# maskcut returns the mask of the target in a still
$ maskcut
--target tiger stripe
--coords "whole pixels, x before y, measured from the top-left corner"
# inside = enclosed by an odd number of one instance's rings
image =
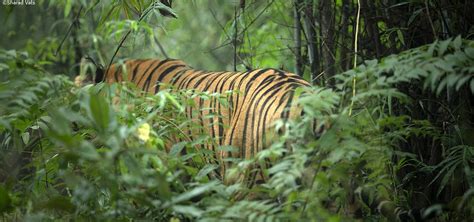
[[[194,98],[197,105],[194,110],[193,107],[187,107],[187,116],[192,119],[197,119],[207,134],[211,136],[215,144],[206,144],[204,148],[216,151],[217,160],[222,160],[229,157],[246,159],[250,158],[269,145],[271,138],[269,138],[272,124],[279,119],[293,119],[301,114],[301,108],[293,104],[295,89],[299,87],[306,87],[311,85],[298,75],[275,69],[259,69],[243,72],[211,72],[193,69],[180,60],[168,59],[164,60],[146,59],[124,61],[123,65],[117,64],[112,65],[96,82],[104,81],[110,83],[114,82],[129,81],[134,83],[143,91],[154,94],[160,90],[160,83],[171,85],[178,89],[190,89],[203,92],[216,93],[224,93],[229,90],[241,92],[232,94],[228,101],[228,108],[218,102],[216,98],[205,100],[199,97]],[[215,146],[230,146],[238,148],[238,152],[222,151],[217,151]],[[227,165],[221,163],[221,172],[224,176]],[[203,118],[212,113],[218,114],[210,118]],[[193,115],[193,111],[199,112],[197,116]]]

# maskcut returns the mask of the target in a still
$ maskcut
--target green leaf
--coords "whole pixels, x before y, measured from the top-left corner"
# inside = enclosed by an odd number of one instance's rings
[[[199,180],[206,176],[211,172],[218,168],[219,168],[219,166],[215,164],[208,164],[206,165],[200,170],[196,176],[197,177],[195,178]]]
[[[169,154],[172,156],[178,156],[186,145],[186,142],[181,142],[174,144],[171,149]]]
[[[173,210],[179,213],[192,216],[195,217],[202,217],[200,216],[205,212],[200,209],[191,205],[190,206],[176,205],[174,207],[173,205]]]
[[[191,190],[181,194],[173,198],[172,203],[178,203],[189,200],[194,197],[206,192],[210,191],[214,187],[218,185],[218,181],[214,181],[197,187]]]
[[[83,141],[83,142],[77,151],[76,151],[82,158],[90,160],[97,160],[101,157],[100,156],[95,147],[91,144],[85,141]]]
[[[437,88],[436,91],[436,95],[439,96],[442,91],[446,86],[448,81],[448,77],[444,78],[443,78],[440,83],[439,83]]]
[[[472,76],[468,75],[463,76],[461,79],[460,78],[457,82],[455,87],[456,91],[460,91],[459,90]]]
[[[442,41],[439,43],[438,56],[440,56],[444,55],[450,44],[451,43],[451,39],[446,39],[448,40]]]
[[[9,66],[7,64],[1,63],[0,64],[0,72],[4,70],[10,69],[9,68]]]
[[[455,50],[459,50],[461,49],[462,41],[461,35],[459,35],[453,40],[452,45],[453,46]]]
[[[450,89],[454,88],[455,85],[461,77],[463,77],[462,75],[456,74],[451,74],[446,77],[447,79],[447,88]]]
[[[24,144],[28,144],[30,137],[30,136],[29,132],[24,132],[21,136],[24,143]]]
[[[421,8],[417,10],[412,13],[411,14],[410,18],[408,20],[407,24],[409,27],[412,23],[424,9],[425,8]]]
[[[172,94],[167,93],[166,96],[167,99],[177,108],[178,108],[179,112],[184,112],[185,110],[185,109],[176,99]]]
[[[108,103],[102,95],[93,93],[91,92],[89,101],[90,111],[91,116],[94,121],[95,125],[97,126],[100,131],[104,132],[108,129],[109,123],[112,119],[110,115],[111,115],[110,109]]]
[[[399,40],[402,44],[403,45],[405,45],[404,37],[402,31],[399,29],[397,29],[396,32],[397,32],[397,36]]]
[[[438,45],[438,40],[435,40],[435,42],[431,44],[430,45],[427,51],[429,57],[434,57],[434,52]]]
[[[443,205],[441,204],[435,204],[430,206],[425,210],[423,212],[423,217],[428,219],[429,215],[441,215],[443,212]]]
[[[172,194],[169,182],[166,180],[166,176],[161,173],[159,173],[157,177],[158,181],[159,181],[158,186],[158,192],[160,196],[160,199],[165,200],[170,200],[172,196]]]
[[[458,167],[462,163],[459,161],[456,162],[445,171],[445,174],[440,183],[436,196],[439,196],[440,194],[447,184],[450,178],[451,178],[455,175],[453,175],[454,172]]]
[[[439,68],[446,72],[454,72],[454,70],[452,66],[453,64],[452,62],[448,62],[442,59],[439,59],[434,65]]]
[[[239,150],[235,147],[230,145],[226,145],[222,146],[217,147],[216,151],[217,149],[217,151],[230,152],[235,152]]]
[[[165,16],[174,17],[172,18],[177,18],[177,14],[169,7],[157,1],[153,4],[153,7],[155,10],[158,9],[161,15]]]
[[[466,48],[465,51],[466,54],[469,58],[474,59],[474,48],[470,47],[471,48]]]
[[[439,79],[443,76],[443,72],[440,71],[440,70],[433,68],[431,68],[431,72],[429,76],[425,81],[430,81],[431,85],[431,90],[434,91],[435,91],[437,83],[438,83]]]
[[[64,17],[67,17],[70,13],[72,6],[73,0],[67,0],[65,4],[64,15]]]

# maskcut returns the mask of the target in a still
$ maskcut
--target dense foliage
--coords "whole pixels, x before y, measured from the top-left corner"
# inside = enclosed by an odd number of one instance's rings
[[[226,51],[211,50],[209,57],[202,58],[201,50],[191,46],[195,40],[207,48],[218,47],[212,44],[232,42],[232,33],[245,24],[262,23],[262,28],[246,34],[238,53],[243,61],[238,68],[265,66],[292,68],[298,64],[286,63],[293,54],[278,47],[285,47],[284,32],[272,34],[279,29],[278,22],[265,23],[257,19],[267,9],[266,19],[282,14],[291,3],[247,3],[256,8],[234,21],[233,3],[222,3],[222,11],[217,13],[211,9],[207,13],[193,11],[221,3],[210,1],[209,5],[179,2],[175,8],[162,3],[152,5],[147,0],[91,3],[70,1],[37,2],[36,10],[49,10],[62,19],[56,26],[72,17],[71,26],[57,27],[58,33],[46,32],[40,38],[23,36],[11,45],[2,42],[0,54],[0,218],[5,221],[42,220],[139,220],[180,221],[193,220],[216,221],[226,220],[271,221],[343,221],[360,218],[370,221],[401,219],[436,218],[442,222],[474,219],[474,146],[472,125],[474,84],[474,42],[460,35],[410,49],[376,60],[367,60],[355,68],[333,76],[334,87],[316,86],[298,91],[299,101],[305,112],[298,120],[277,123],[274,127],[284,132],[272,146],[248,160],[235,160],[227,176],[232,177],[240,172],[251,173],[255,165],[272,163],[264,172],[268,180],[250,188],[245,184],[225,184],[213,173],[218,167],[211,151],[195,148],[209,141],[209,135],[203,134],[191,141],[181,129],[185,126],[198,127],[183,114],[184,107],[194,106],[191,98],[216,99],[225,104],[227,96],[237,92],[221,95],[188,91],[164,90],[155,95],[144,96],[130,83],[77,86],[66,76],[85,75],[94,71],[96,66],[82,58],[89,54],[99,63],[107,65],[123,35],[132,30],[117,57],[163,57],[160,45],[171,50],[167,52],[203,69],[232,68],[232,46]],[[18,22],[32,9],[17,7],[4,8],[5,29]],[[162,31],[176,28],[177,37],[164,39]],[[179,16],[176,21],[168,21],[161,14]],[[291,12],[285,12],[281,19],[291,19]],[[214,18],[217,24],[202,26]],[[171,144],[175,136],[183,142]],[[436,113],[424,116],[419,110]],[[9,36],[20,35],[11,28]],[[30,27],[40,27],[33,19]],[[45,23],[55,18],[45,18]]]

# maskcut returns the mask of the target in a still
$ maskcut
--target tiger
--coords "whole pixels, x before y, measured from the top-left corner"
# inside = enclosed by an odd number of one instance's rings
[[[96,72],[95,83],[103,82],[110,83],[128,81],[133,83],[146,93],[155,94],[165,85],[170,85],[179,90],[193,90],[212,93],[224,93],[230,91],[241,92],[231,94],[228,99],[228,104],[224,105],[214,100],[204,100],[198,96],[194,98],[201,117],[213,112],[218,114],[210,118],[198,118],[199,123],[216,142],[207,145],[206,149],[213,150],[220,163],[220,175],[222,179],[230,165],[223,162],[227,158],[249,159],[270,145],[273,125],[278,120],[294,119],[301,115],[303,109],[296,104],[295,92],[297,88],[310,87],[309,83],[301,77],[295,74],[272,68],[250,70],[242,72],[222,71],[208,71],[193,69],[181,60],[173,59],[130,59],[121,64],[114,64],[104,71]],[[235,150],[218,150],[219,146],[228,146],[238,148]],[[190,110],[186,115],[190,118],[195,118]],[[264,178],[263,174],[258,178]]]

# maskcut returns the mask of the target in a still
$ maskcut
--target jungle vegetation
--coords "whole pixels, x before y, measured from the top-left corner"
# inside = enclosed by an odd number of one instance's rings
[[[65,221],[69,220],[114,221],[351,221],[473,221],[474,214],[474,2],[467,0],[255,0],[225,1],[77,0],[29,0],[25,1],[2,1],[0,8],[0,221]],[[92,75],[97,67],[130,58],[168,58],[181,59],[193,67],[205,70],[245,70],[270,67],[297,73],[314,85],[301,92],[299,102],[306,112],[296,121],[280,122],[273,127],[286,130],[272,146],[248,160],[235,160],[230,173],[252,171],[252,166],[269,160],[272,164],[265,172],[270,178],[257,186],[249,187],[244,184],[226,184],[211,175],[218,166],[205,161],[213,153],[193,148],[209,140],[209,135],[198,135],[196,140],[172,144],[170,153],[165,151],[165,143],[190,121],[180,110],[191,105],[189,97],[216,98],[225,103],[226,95],[164,90],[155,95],[139,96],[136,87],[129,83],[76,86],[73,79],[78,75]],[[315,120],[324,130],[317,137],[313,132]]]

